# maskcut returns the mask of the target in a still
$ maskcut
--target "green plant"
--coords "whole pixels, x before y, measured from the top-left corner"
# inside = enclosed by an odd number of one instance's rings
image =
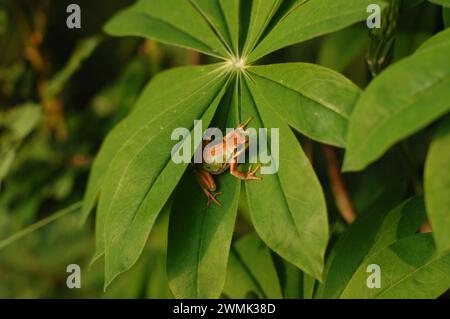
[[[415,64],[414,56],[376,79],[359,100],[360,91],[357,86],[336,72],[312,64],[292,63],[258,66],[252,64],[267,54],[283,47],[343,28],[366,18],[366,7],[374,1],[259,1],[150,1],[139,1],[110,20],[104,29],[111,35],[138,35],[193,49],[224,61],[215,64],[174,69],[158,75],[146,88],[133,112],[109,134],[94,163],[83,207],[83,218],[87,217],[98,198],[97,219],[97,258],[105,255],[105,287],[119,274],[129,269],[139,257],[155,219],[175,188],[170,219],[168,251],[168,274],[170,285],[176,297],[217,297],[221,294],[225,280],[227,261],[238,205],[241,183],[230,177],[222,176],[220,182],[225,208],[205,207],[202,195],[189,173],[184,174],[187,165],[173,164],[169,155],[173,143],[167,138],[175,127],[192,127],[193,119],[202,119],[205,123],[220,127],[235,127],[241,120],[253,116],[256,127],[280,127],[280,168],[278,174],[265,176],[263,182],[245,184],[246,195],[252,222],[259,236],[273,251],[318,280],[323,280],[324,255],[328,240],[328,222],[325,202],[320,185],[309,162],[289,126],[314,140],[339,147],[348,146],[345,168],[363,168],[357,162],[365,160],[365,150],[372,152],[378,147],[383,150],[387,140],[365,140],[373,137],[357,130],[367,130],[370,122],[379,123],[374,106],[385,105],[372,100],[387,97],[374,94],[386,89],[392,83],[402,83],[395,77],[405,63]],[[394,141],[443,114],[448,108],[443,96],[430,116],[421,116],[422,125],[412,117],[407,125],[403,124],[379,128],[383,135]],[[438,45],[417,54],[417,59],[439,67],[448,64],[447,51]],[[398,107],[411,109],[400,93],[395,95]],[[346,139],[348,121],[359,98],[358,106],[351,120],[348,145]],[[428,82],[429,77],[423,77],[419,70],[417,76]],[[436,79],[444,76],[435,72]]]
[[[445,0],[140,0],[120,11],[133,0],[81,1],[83,29],[59,34],[56,25],[64,20],[65,3],[54,0],[0,1],[0,77],[0,279],[0,297],[233,298],[437,298],[450,288],[450,182],[449,59],[450,48],[449,3]],[[215,176],[222,206],[209,206],[195,178],[192,165],[175,163],[171,158],[173,129],[183,127],[194,135],[194,120],[203,120],[203,127],[232,128],[251,117],[254,128],[279,128],[279,152],[270,154],[272,162],[279,163],[277,174],[263,175],[263,181],[242,182],[227,173]],[[67,264],[78,263],[82,270],[82,289],[68,290],[64,284]],[[381,5],[381,29],[368,30],[366,23],[368,4]],[[95,210],[95,255],[91,223],[75,226],[77,221],[86,222]],[[193,151],[200,146],[200,141],[184,139],[180,144]],[[378,268],[381,286],[369,288]],[[278,138],[269,134],[268,145]],[[17,28],[20,37],[11,36]]]

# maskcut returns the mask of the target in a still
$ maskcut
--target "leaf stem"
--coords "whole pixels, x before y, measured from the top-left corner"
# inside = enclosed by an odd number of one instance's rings
[[[35,223],[16,233],[0,241],[0,250],[6,247],[16,241],[19,240],[29,234],[50,223],[69,214],[70,213],[78,210],[81,206],[82,202],[80,201],[76,203],[57,212]]]
[[[327,163],[327,169],[331,187],[335,200],[336,205],[342,217],[346,222],[350,224],[354,221],[356,217],[356,213],[354,207],[348,194],[347,188],[343,177],[340,171],[335,149],[330,146],[324,145],[323,148],[324,153]]]

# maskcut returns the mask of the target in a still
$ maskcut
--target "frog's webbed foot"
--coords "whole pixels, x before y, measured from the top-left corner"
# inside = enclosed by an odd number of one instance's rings
[[[258,164],[253,170],[252,167],[254,165],[250,165],[246,175],[245,180],[261,180],[262,178],[258,176],[255,175],[257,171],[261,168],[261,164]]]
[[[247,172],[245,173],[242,172],[237,169],[237,163],[232,163],[230,166],[230,173],[234,176],[242,180],[261,180],[262,178],[255,175],[257,171],[261,168],[261,164],[255,165],[257,166],[253,169],[251,164]]]
[[[223,207],[223,206],[216,198],[217,196],[222,194],[222,192],[212,192],[204,188],[203,187],[203,191],[206,196],[208,200],[206,207],[209,208],[212,202],[213,202],[219,207]]]

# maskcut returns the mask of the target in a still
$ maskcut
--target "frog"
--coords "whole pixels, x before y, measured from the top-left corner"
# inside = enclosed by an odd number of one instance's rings
[[[253,169],[253,165],[250,165],[246,173],[238,170],[238,157],[248,148],[249,144],[248,132],[245,129],[252,120],[252,116],[246,121],[238,125],[238,127],[227,133],[222,142],[209,147],[209,152],[204,157],[202,163],[195,164],[194,172],[196,179],[207,199],[207,209],[213,203],[220,207],[224,206],[217,198],[223,192],[217,192],[217,186],[213,176],[222,174],[229,170],[230,174],[239,179],[245,181],[255,180],[259,181],[263,179],[255,174],[262,167],[258,163]],[[209,141],[204,141],[203,149],[209,144]]]

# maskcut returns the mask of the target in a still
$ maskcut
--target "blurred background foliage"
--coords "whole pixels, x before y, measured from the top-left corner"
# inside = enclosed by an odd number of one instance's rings
[[[2,240],[66,207],[81,200],[92,160],[107,132],[131,110],[138,95],[154,74],[175,66],[212,62],[208,58],[189,51],[135,38],[109,38],[101,32],[105,21],[121,8],[131,4],[133,0],[0,0],[0,298],[110,298],[171,298],[165,273],[165,259],[168,207],[163,212],[149,239],[146,250],[135,267],[115,281],[107,292],[103,292],[103,268],[100,261],[87,269],[94,250],[94,220],[84,227],[79,226],[76,210],[12,243],[2,246]],[[240,238],[233,246],[224,294],[228,297],[311,297],[315,282],[273,254],[253,235],[246,204],[240,205],[235,237]],[[364,172],[348,174],[343,176],[355,210],[359,215],[375,210],[389,210],[406,198],[422,193],[421,171],[430,140],[430,130],[422,130]],[[279,51],[265,58],[263,63],[290,62],[300,61],[320,64],[343,73],[363,89],[372,78],[366,60],[373,39],[364,24],[358,24],[336,33]],[[391,63],[410,54],[430,36],[443,28],[444,16],[440,7],[420,1],[404,1],[390,54]],[[333,176],[343,153],[325,147],[298,134],[303,147],[312,161],[326,193],[332,233],[331,245],[348,226],[336,207],[333,189]],[[82,289],[66,288],[66,266],[75,263],[82,267]],[[66,24],[66,7],[71,3],[80,4],[82,29],[67,29]],[[252,295],[232,284],[237,281],[254,288]],[[303,282],[308,289],[297,291],[292,280]],[[256,270],[250,279],[242,269]]]

